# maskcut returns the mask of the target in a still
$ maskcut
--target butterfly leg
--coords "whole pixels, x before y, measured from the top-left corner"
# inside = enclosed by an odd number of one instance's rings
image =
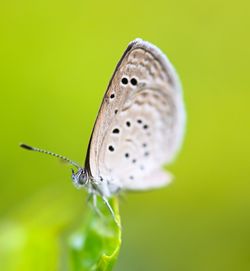
[[[92,193],[88,193],[86,200],[86,202],[88,205],[93,195]]]
[[[92,194],[93,202],[93,208],[97,215],[100,215],[98,216],[103,217],[103,215],[99,209],[98,210],[97,201],[97,195],[96,194]]]
[[[117,220],[115,216],[114,212],[110,204],[109,203],[108,199],[106,197],[102,196],[102,198],[104,202],[108,208],[117,226],[120,228],[120,224]]]

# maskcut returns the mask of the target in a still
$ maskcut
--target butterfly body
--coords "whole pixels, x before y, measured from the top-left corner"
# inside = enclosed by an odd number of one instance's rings
[[[88,176],[87,188],[90,193],[95,193],[108,198],[122,190],[145,190],[160,187],[169,183],[172,178],[171,174],[164,171],[161,166],[170,162],[177,153],[182,141],[185,123],[185,114],[181,87],[176,72],[167,58],[156,46],[137,38],[129,44],[115,70],[103,99],[92,133],[85,162],[85,172]]]

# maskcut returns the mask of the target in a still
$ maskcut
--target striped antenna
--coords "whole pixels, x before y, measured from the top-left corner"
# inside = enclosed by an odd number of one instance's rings
[[[78,164],[64,156],[58,154],[45,150],[30,146],[31,145],[23,144],[24,143],[20,144],[20,148],[21,147],[27,150],[34,151],[50,155],[58,158],[63,160],[79,169],[81,169],[81,165],[80,167]]]

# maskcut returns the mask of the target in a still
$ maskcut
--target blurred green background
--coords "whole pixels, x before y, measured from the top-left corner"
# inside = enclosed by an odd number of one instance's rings
[[[115,270],[160,270],[181,271],[250,270],[250,155],[249,133],[250,103],[249,80],[250,46],[249,42],[250,16],[250,2],[246,0],[232,1],[219,0],[203,1],[165,0],[145,1],[57,1],[9,1],[3,0],[0,9],[1,35],[0,79],[1,103],[0,109],[1,121],[0,229],[0,270],[7,270],[41,270],[65,270],[61,258],[65,253],[62,240],[77,224],[86,212],[85,192],[76,190],[71,183],[69,168],[55,160],[21,150],[17,144],[24,142],[61,153],[79,162],[83,162],[91,131],[101,100],[115,66],[129,42],[138,36],[157,45],[167,54],[179,72],[183,85],[188,118],[187,132],[183,148],[177,160],[169,168],[176,176],[175,182],[166,189],[144,193],[127,194],[121,205],[121,216],[123,223],[123,245]]]

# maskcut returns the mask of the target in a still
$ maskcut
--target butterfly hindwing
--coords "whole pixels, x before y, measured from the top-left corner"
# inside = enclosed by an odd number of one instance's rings
[[[86,161],[86,165],[92,176],[96,180],[102,179],[123,189],[143,189],[155,187],[168,183],[170,178],[167,174],[161,171],[161,167],[166,163],[170,162],[176,153],[180,145],[182,139],[185,119],[181,88],[176,74],[172,66],[165,56],[161,53],[159,49],[147,42],[138,39],[130,43],[122,58],[118,64],[110,82],[97,117],[90,142]]]

